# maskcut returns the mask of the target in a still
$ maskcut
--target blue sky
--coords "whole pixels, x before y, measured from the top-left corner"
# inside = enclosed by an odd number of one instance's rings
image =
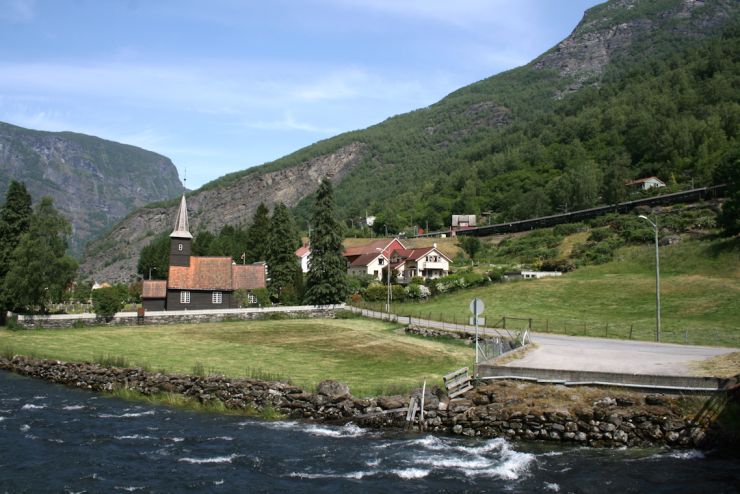
[[[567,36],[581,18],[584,10],[600,2],[593,0],[283,0],[258,1],[214,0],[0,0],[0,121],[41,130],[81,132],[142,147],[171,157],[182,177],[187,168],[188,188],[195,188],[222,175],[273,160],[312,143],[346,131],[364,128],[397,114],[432,104],[457,88],[526,63]]]

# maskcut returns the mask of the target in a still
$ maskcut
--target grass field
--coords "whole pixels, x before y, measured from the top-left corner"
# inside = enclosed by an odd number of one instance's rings
[[[441,376],[457,368],[471,364],[475,352],[460,342],[447,343],[396,333],[397,326],[377,321],[357,319],[329,320],[312,320],[260,321],[161,326],[50,330],[0,331],[0,351],[70,361],[105,361],[113,363],[125,359],[127,364],[180,373],[220,373],[230,376],[248,376],[266,379],[289,379],[293,384],[311,388],[324,379],[335,379],[348,383],[354,396],[367,396],[400,392],[418,386],[426,379],[430,385],[441,381]]]
[[[655,287],[654,248],[647,246],[625,248],[619,251],[617,260],[603,265],[585,267],[558,278],[517,281],[465,290],[438,296],[424,303],[410,302],[394,305],[394,313],[457,322],[468,321],[469,303],[473,297],[480,297],[485,303],[488,322],[495,322],[503,316],[533,318],[534,330],[597,336],[628,337],[632,326],[632,338],[648,340],[654,338],[655,318]],[[740,346],[740,250],[730,241],[690,241],[680,244],[661,248],[661,277],[662,337],[664,341],[684,342],[687,336],[688,343],[730,346]],[[508,324],[515,329],[525,324],[509,319]]]

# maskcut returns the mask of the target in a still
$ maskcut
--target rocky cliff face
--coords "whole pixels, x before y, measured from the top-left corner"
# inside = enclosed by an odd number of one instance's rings
[[[304,197],[315,192],[324,176],[336,183],[363,158],[366,148],[358,143],[353,143],[326,155],[305,161],[293,167],[264,174],[249,174],[226,186],[197,191],[187,197],[191,232],[195,233],[201,230],[218,231],[225,225],[249,224],[258,205],[262,202],[269,206],[281,202],[292,208]],[[80,270],[83,277],[111,282],[120,281],[129,281],[135,277],[140,250],[158,234],[171,231],[175,220],[176,206],[143,208],[131,215],[119,224],[107,235],[91,244]]]
[[[57,209],[71,222],[73,230],[71,245],[72,253],[81,253],[86,242],[98,235],[137,208],[149,203],[175,197],[184,190],[174,165],[168,158],[142,149],[89,136],[65,132],[58,133],[33,131],[0,122],[0,192],[3,198],[9,181],[13,179],[24,182],[35,201],[46,195],[51,196]]]
[[[577,90],[589,82],[597,83],[608,65],[617,56],[623,55],[633,48],[649,50],[651,44],[659,40],[652,38],[657,31],[681,38],[701,36],[726,22],[731,15],[733,8],[730,0],[724,0],[708,2],[700,0],[649,1],[643,0],[617,0],[596,6],[586,12],[583,19],[568,37],[531,64],[537,69],[554,69],[563,77],[571,78],[572,82],[564,93]]]

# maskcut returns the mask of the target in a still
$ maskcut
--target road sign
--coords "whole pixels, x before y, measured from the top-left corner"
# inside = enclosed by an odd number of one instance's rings
[[[474,298],[471,302],[469,307],[471,312],[474,316],[478,316],[483,313],[483,312],[485,308],[483,301],[479,298]]]
[[[469,319],[469,323],[471,326],[476,325],[485,326],[485,322],[486,318],[480,316],[476,317],[474,316],[470,316]]]

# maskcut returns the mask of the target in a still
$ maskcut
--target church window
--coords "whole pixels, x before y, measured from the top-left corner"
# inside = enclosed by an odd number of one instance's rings
[[[180,292],[180,303],[183,304],[189,304],[190,302],[190,292],[188,291],[184,291]]]
[[[222,292],[213,292],[212,295],[212,303],[215,304],[221,304],[222,302]]]

